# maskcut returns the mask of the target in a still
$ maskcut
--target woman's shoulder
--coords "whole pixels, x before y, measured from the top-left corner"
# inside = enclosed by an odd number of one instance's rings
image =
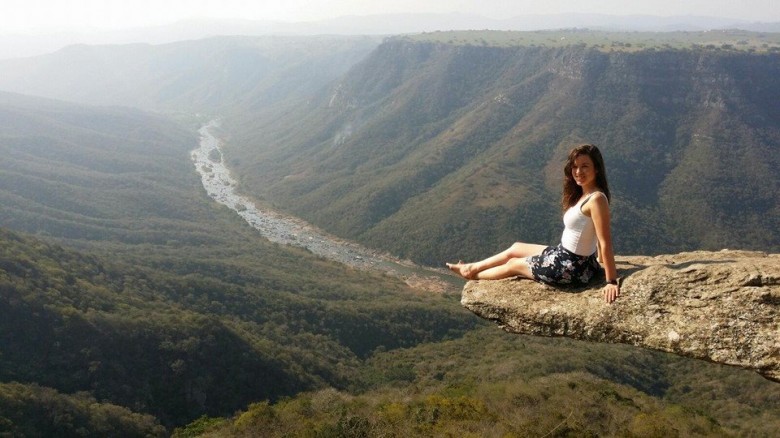
[[[608,203],[609,203],[609,201],[607,195],[603,192],[599,191],[595,191],[587,196],[584,201],[583,204],[591,203],[593,201],[601,202],[604,201]]]
[[[596,191],[587,196],[582,205],[581,211],[588,216],[591,216],[592,209],[609,209],[609,202],[608,198],[605,193],[600,191]]]

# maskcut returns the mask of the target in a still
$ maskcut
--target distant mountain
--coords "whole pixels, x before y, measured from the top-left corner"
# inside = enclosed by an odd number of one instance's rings
[[[539,15],[514,17],[504,21],[513,28],[507,30],[532,30],[578,28],[598,29],[612,31],[662,32],[677,31],[700,31],[728,29],[755,30],[754,26],[768,23],[756,23],[744,20],[717,17],[688,15],[684,16],[621,15],[591,14],[556,14],[552,15]]]
[[[129,106],[149,109],[183,111],[189,113],[224,114],[226,107],[236,110],[242,108],[251,110],[284,100],[290,100],[311,94],[342,74],[382,42],[380,37],[279,37],[221,37],[160,45],[138,44],[114,46],[71,46],[52,54],[37,57],[0,61],[0,90],[89,104]]]
[[[699,249],[742,248],[780,250],[780,205],[777,195],[780,184],[780,115],[776,103],[780,97],[780,55],[723,50],[720,46],[679,49],[633,49],[639,45],[617,41],[555,47],[559,39],[572,38],[577,34],[544,34],[540,37],[554,40],[553,47],[519,42],[491,47],[490,38],[504,38],[504,33],[471,33],[476,43],[457,43],[458,33],[388,40],[325,92],[293,111],[257,117],[235,129],[227,150],[246,190],[334,232],[432,265],[459,258],[471,259],[489,254],[516,240],[555,244],[562,229],[559,204],[562,161],[568,149],[581,142],[599,143],[606,157],[613,194],[615,240],[618,252],[651,254]]]
[[[253,36],[286,35],[290,36],[341,35],[392,35],[439,31],[466,30],[502,30],[523,31],[574,28],[586,28],[619,31],[697,31],[717,29],[740,29],[753,31],[774,32],[780,31],[780,23],[755,22],[720,17],[585,14],[571,13],[565,14],[525,15],[496,19],[478,15],[457,13],[441,14],[388,14],[344,16],[325,20],[302,22],[292,22],[228,19],[191,19],[165,25],[107,31],[60,32],[51,34],[22,35],[18,34],[0,34],[0,59],[35,56],[50,53],[73,44],[108,45],[141,43],[162,44],[220,36],[236,35]]]

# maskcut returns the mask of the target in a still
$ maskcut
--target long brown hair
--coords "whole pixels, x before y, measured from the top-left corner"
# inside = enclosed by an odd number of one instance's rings
[[[582,196],[583,192],[581,187],[576,183],[572,175],[572,169],[575,159],[582,155],[586,155],[590,157],[594,164],[596,173],[596,184],[600,191],[604,193],[609,201],[611,199],[607,179],[605,165],[601,153],[597,146],[590,144],[584,144],[576,147],[571,151],[564,169],[563,193],[562,198],[562,207],[564,211],[575,205]]]

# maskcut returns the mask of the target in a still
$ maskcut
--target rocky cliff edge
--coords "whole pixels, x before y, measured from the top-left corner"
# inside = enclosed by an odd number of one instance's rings
[[[507,332],[546,336],[564,336],[580,340],[609,343],[624,343],[753,370],[770,380],[780,382],[780,254],[724,250],[719,252],[694,252],[652,257],[637,256],[617,257],[617,266],[622,279],[620,299],[611,304],[605,304],[602,294],[603,281],[596,281],[584,288],[555,288],[528,280],[470,281],[464,287],[461,304],[481,317],[495,321]]]

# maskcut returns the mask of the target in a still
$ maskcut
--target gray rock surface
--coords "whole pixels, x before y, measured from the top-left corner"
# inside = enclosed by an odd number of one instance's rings
[[[612,304],[605,304],[601,290],[605,283],[597,281],[585,288],[560,289],[527,280],[469,281],[464,287],[461,304],[481,317],[495,321],[508,332],[545,336],[564,336],[580,340],[609,343],[624,343],[753,370],[773,381],[780,382],[780,254],[724,250],[717,252],[694,252],[652,257],[634,256],[617,258],[618,269],[622,278],[620,298]]]

